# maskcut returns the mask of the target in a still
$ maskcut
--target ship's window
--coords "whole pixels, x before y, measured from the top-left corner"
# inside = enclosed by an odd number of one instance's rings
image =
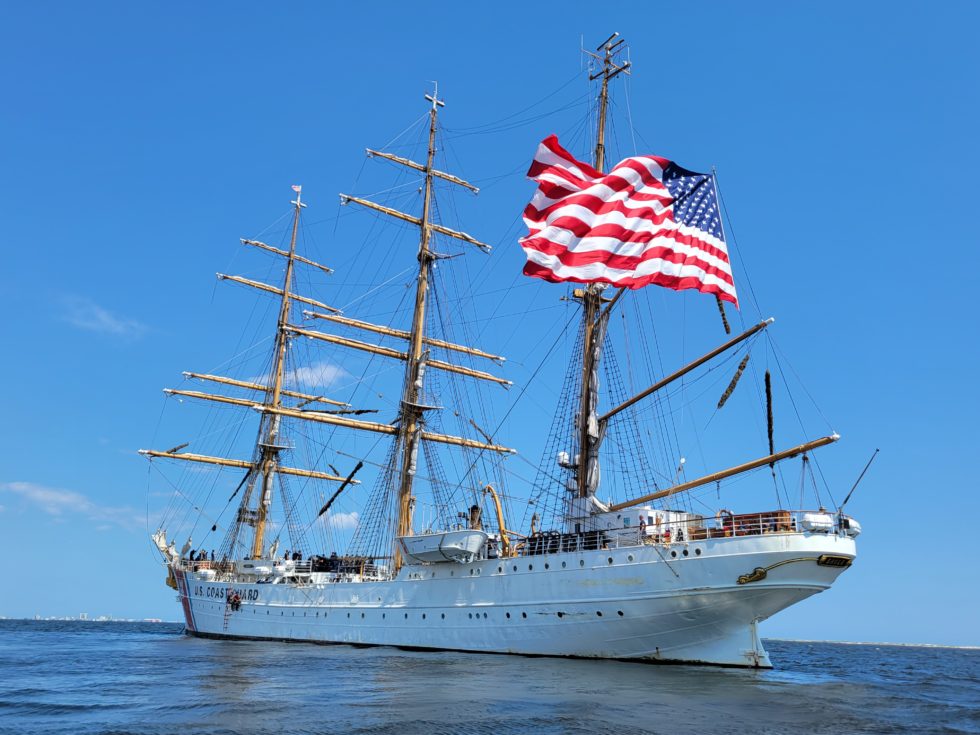
[[[348,611],[347,616],[348,620],[350,618],[350,614]]]
[[[454,576],[454,572],[452,569],[450,572],[451,577],[452,576]]]
[[[477,576],[480,576],[482,571],[480,568],[477,568],[476,571]]]
[[[502,566],[498,566],[498,573],[502,573]]]
[[[597,618],[598,617],[602,617],[602,612],[600,611],[596,611]]]
[[[522,612],[522,618],[527,618],[527,616],[526,612]]]
[[[677,552],[675,551],[671,551],[671,556],[672,558],[676,558],[677,554]]]
[[[683,556],[688,556],[689,554],[688,550],[686,549],[685,548],[682,552]]]
[[[445,619],[445,613],[442,613],[441,616],[442,619]]]
[[[696,548],[698,549],[695,549],[695,553],[698,557],[699,556],[703,553],[702,552],[700,548]]]
[[[511,616],[509,612],[508,611],[505,615],[507,619],[510,619]]]
[[[365,616],[365,613],[362,612],[361,615],[362,620]]]
[[[386,617],[386,613],[383,613],[382,616],[383,619],[387,618]]]
[[[566,568],[566,562],[563,561],[562,564],[562,568]]]
[[[404,616],[405,619],[408,619],[408,613],[405,613]]]
[[[316,617],[319,617],[319,612],[316,612]]]
[[[564,617],[564,613],[562,612],[557,612],[557,617],[562,618]]]
[[[485,619],[489,616],[488,615],[485,611],[483,614],[483,618]]]
[[[469,619],[472,619],[473,616],[472,613],[469,613],[468,615]]]
[[[284,611],[281,611],[281,616],[284,616]]]
[[[623,615],[624,617],[624,612],[620,610],[616,612],[618,613],[617,614],[622,617]]]
[[[528,570],[530,571],[533,570],[533,565],[529,564],[528,566]]]
[[[634,560],[634,556],[629,554],[627,558],[629,562],[635,561]]]
[[[469,574],[472,576],[474,574],[474,570],[472,569],[473,568],[469,569]]]
[[[584,567],[585,564],[584,559],[580,559],[580,567]]]
[[[513,571],[515,571],[516,572],[518,568],[515,564],[513,567]]]
[[[422,616],[421,616],[424,621],[426,618],[426,614],[424,613],[422,613]]]
[[[550,565],[547,563],[545,563],[544,568],[546,569],[550,569]]]
[[[608,560],[608,564],[613,564],[613,559],[612,557],[608,557],[607,562]]]

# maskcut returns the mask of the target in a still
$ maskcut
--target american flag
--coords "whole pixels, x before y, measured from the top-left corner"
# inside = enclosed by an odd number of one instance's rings
[[[562,148],[554,134],[540,144],[527,176],[538,182],[538,189],[523,214],[530,232],[519,241],[528,258],[523,273],[552,282],[604,283],[635,289],[653,283],[677,290],[693,288],[739,305],[722,228],[713,175],[691,172],[659,156],[638,156],[625,159],[604,174],[579,161]]]
[[[292,185],[291,187],[294,192],[300,193],[302,188],[301,185]]]

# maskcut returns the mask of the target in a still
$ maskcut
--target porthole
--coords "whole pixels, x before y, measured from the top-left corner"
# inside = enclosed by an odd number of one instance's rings
[[[316,617],[319,617],[319,612],[316,612]]]
[[[687,556],[689,555],[689,551],[686,549],[685,548],[682,552],[682,555],[686,557]]]
[[[564,617],[564,613],[562,612],[558,612],[556,613],[558,618],[562,618]]]
[[[469,619],[472,619],[473,616],[472,613],[469,613],[468,615]]]
[[[513,571],[517,572],[518,568],[515,564],[513,567]]]
[[[383,613],[382,616],[383,619],[387,618],[386,617],[386,613]]]
[[[671,551],[671,556],[672,558],[676,558],[677,556],[677,552],[675,551]]]
[[[454,572],[452,569],[450,572],[450,576],[454,576]]]
[[[698,549],[695,549],[695,555],[699,556],[703,553],[702,552],[700,548],[696,548]]]
[[[566,562],[563,561],[561,566],[563,567],[561,568],[566,568],[567,565]]]
[[[620,610],[618,611],[617,612],[618,616],[622,617],[624,616],[624,612]]]
[[[613,560],[614,561],[612,557],[608,557],[607,561],[609,565],[613,564]]]
[[[472,569],[473,568],[469,569],[469,574],[472,576],[474,574],[474,570]]]
[[[486,619],[487,619],[488,615],[485,611],[483,614],[483,618]]]
[[[598,617],[602,617],[602,612],[600,611],[596,611],[597,618]]]
[[[348,611],[347,616],[348,620],[350,618],[350,614]]]
[[[431,577],[434,578],[435,578],[436,574],[435,572],[432,572]]]
[[[421,616],[424,621],[426,618],[426,614],[424,613],[422,613],[422,616]]]
[[[442,613],[441,615],[441,619],[445,619],[445,613]]]
[[[502,570],[502,566],[498,566],[498,573],[502,573],[503,569]]]
[[[522,612],[522,618],[526,619],[527,617],[527,616],[526,612]]]
[[[404,616],[405,619],[408,619],[408,613],[405,613]]]
[[[549,563],[545,563],[544,566],[545,570],[550,569],[550,567]]]
[[[365,617],[365,613],[362,612],[360,615],[360,616],[363,620]]]
[[[627,559],[629,562],[633,562],[634,560],[634,556],[632,555],[628,555]]]
[[[529,571],[533,570],[533,565],[529,563],[528,568]]]
[[[584,567],[585,564],[584,559],[580,559],[579,563],[580,565],[580,567]]]
[[[505,615],[507,619],[510,619],[511,615],[508,611]]]
[[[478,568],[476,570],[476,575],[479,576],[481,575],[482,571],[482,569]]]

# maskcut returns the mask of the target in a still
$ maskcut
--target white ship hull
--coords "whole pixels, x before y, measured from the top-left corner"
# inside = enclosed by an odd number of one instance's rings
[[[702,663],[769,668],[769,658],[759,639],[757,623],[787,607],[828,588],[855,555],[854,539],[831,533],[780,533],[697,541],[484,560],[466,564],[405,565],[394,580],[290,584],[222,582],[190,570],[174,569],[188,632],[196,636],[276,640],[537,655]],[[768,570],[753,581],[745,577],[759,568]],[[242,603],[237,610],[228,602],[236,592]]]

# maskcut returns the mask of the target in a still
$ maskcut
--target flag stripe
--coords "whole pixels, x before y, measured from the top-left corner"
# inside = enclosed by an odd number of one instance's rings
[[[540,185],[522,215],[530,233],[519,241],[528,258],[524,274],[553,282],[609,283],[621,287],[638,288],[653,284],[678,290],[691,288],[714,294],[737,305],[737,297],[713,187],[709,176],[688,171],[656,155],[627,158],[604,174],[572,157],[552,134],[540,144],[528,173]]]

